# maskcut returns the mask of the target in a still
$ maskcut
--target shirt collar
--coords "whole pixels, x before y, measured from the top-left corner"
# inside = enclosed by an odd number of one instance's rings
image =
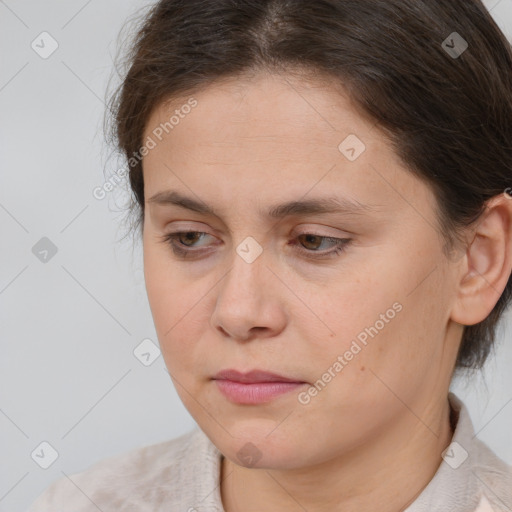
[[[430,512],[434,511],[465,512],[485,512],[512,511],[510,499],[512,489],[511,468],[495,455],[490,448],[476,437],[472,421],[467,406],[451,391],[448,396],[452,415],[456,422],[454,433],[450,444],[442,453],[442,461],[435,475],[415,500],[404,512]],[[492,509],[489,502],[493,503]]]

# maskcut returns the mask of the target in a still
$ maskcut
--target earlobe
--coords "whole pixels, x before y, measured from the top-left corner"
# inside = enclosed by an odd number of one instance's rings
[[[452,320],[463,325],[474,325],[483,321],[491,312],[505,289],[512,271],[512,199],[502,194],[491,199],[488,203],[485,212],[474,229],[474,237],[467,249],[464,261],[464,269],[458,284],[458,292],[451,316]]]

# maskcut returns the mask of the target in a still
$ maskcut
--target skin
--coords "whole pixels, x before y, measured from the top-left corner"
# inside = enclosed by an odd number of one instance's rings
[[[149,301],[164,359],[180,398],[197,423],[223,454],[220,492],[226,512],[339,511],[399,511],[413,501],[434,476],[453,435],[447,394],[464,325],[478,323],[489,314],[504,289],[512,267],[511,247],[512,201],[503,195],[495,198],[479,224],[467,233],[468,247],[447,258],[443,251],[443,240],[436,228],[435,197],[427,186],[412,175],[393,152],[382,133],[358,111],[346,95],[327,84],[260,72],[246,79],[242,77],[218,82],[193,95],[198,103],[144,158],[145,218],[143,229],[144,270]],[[397,302],[403,307],[308,404],[299,403],[297,390],[260,405],[234,404],[221,394],[212,378],[220,369],[262,369],[307,382],[300,391],[312,387],[364,329],[375,324]],[[278,203],[333,195],[357,201],[369,209],[359,214],[342,213],[295,215],[278,220],[259,216],[258,212]],[[171,189],[212,206],[218,215],[198,213],[175,205],[157,204],[148,200],[155,194]],[[184,236],[174,242],[200,254],[185,260],[174,254],[164,235],[180,230],[207,233],[188,240]],[[145,138],[189,98],[159,105],[148,120]],[[355,161],[349,161],[337,147],[350,134],[356,134],[367,148]],[[262,253],[250,264],[235,251],[249,235],[262,247]],[[340,254],[317,259],[310,257],[336,248],[328,239],[299,237],[310,232],[319,236],[352,239]],[[250,442],[260,457],[254,464],[236,456]]]

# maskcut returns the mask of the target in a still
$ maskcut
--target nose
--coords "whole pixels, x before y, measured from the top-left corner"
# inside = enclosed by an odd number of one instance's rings
[[[282,301],[284,288],[268,266],[264,252],[252,261],[235,252],[231,267],[215,289],[217,294],[211,318],[211,326],[220,332],[223,336],[240,341],[248,341],[254,338],[264,338],[278,335],[284,328],[286,321],[286,309]]]

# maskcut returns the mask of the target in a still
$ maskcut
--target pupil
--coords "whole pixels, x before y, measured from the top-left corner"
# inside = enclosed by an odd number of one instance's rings
[[[195,232],[189,232],[185,233],[186,240],[193,242],[196,234]]]
[[[312,238],[313,240],[313,242],[312,242],[314,245],[314,239],[319,238],[315,235],[306,235],[305,234],[307,243],[310,243],[311,241]]]

